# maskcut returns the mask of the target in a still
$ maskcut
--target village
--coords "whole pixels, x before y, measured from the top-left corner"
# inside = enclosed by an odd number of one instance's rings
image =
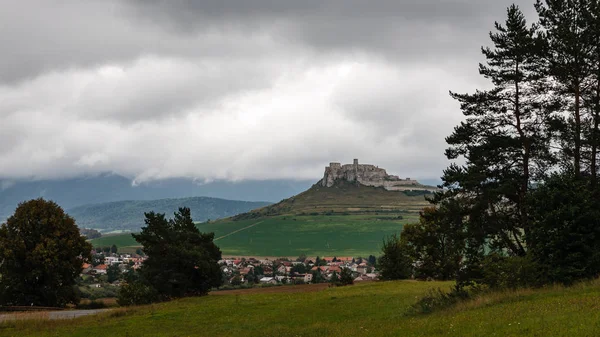
[[[379,274],[375,268],[376,258],[372,255],[367,258],[357,257],[313,257],[300,256],[294,259],[288,258],[281,258],[227,257],[218,261],[223,279],[223,285],[218,290],[267,286],[324,283],[329,282],[334,283],[338,281],[344,269],[352,275],[353,282],[370,281],[378,280]],[[92,263],[84,263],[79,283],[82,298],[96,299],[110,296],[118,291],[118,287],[127,282],[137,279],[137,270],[141,268],[147,257],[139,249],[137,253],[129,254],[118,253],[116,247],[112,249],[97,249],[92,252]]]

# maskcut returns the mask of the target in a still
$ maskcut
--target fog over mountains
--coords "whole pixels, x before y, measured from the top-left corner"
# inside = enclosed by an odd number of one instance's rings
[[[12,214],[18,203],[30,199],[41,197],[55,201],[66,210],[83,205],[126,200],[148,200],[202,196],[234,200],[276,202],[306,190],[316,181],[277,180],[257,181],[252,180],[237,182],[216,181],[208,183],[202,183],[187,179],[171,179],[151,182],[134,186],[130,180],[122,176],[116,175],[102,175],[97,177],[66,179],[68,180],[47,180],[20,182],[15,182],[0,180],[0,222]]]

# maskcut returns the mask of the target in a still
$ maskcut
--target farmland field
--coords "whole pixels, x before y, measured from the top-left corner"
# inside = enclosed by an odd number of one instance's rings
[[[225,255],[254,256],[296,256],[303,254],[310,256],[359,256],[378,255],[381,243],[385,236],[400,232],[403,224],[417,221],[417,213],[405,213],[401,215],[403,219],[398,219],[399,214],[383,214],[353,215],[314,215],[280,216],[233,221],[229,219],[210,223],[199,224],[198,228],[203,232],[214,232],[217,244]],[[130,234],[119,234],[100,238],[91,241],[94,246],[109,246],[115,243],[122,251],[135,250],[137,244]]]
[[[0,323],[0,336],[223,336],[414,336],[600,336],[600,281],[577,285],[571,288],[553,287],[537,290],[522,290],[493,293],[429,315],[406,315],[408,308],[430,288],[449,289],[450,282],[395,281],[358,284],[340,288],[322,288],[307,286],[292,286],[261,289],[253,292],[219,292],[219,296],[211,295],[199,298],[188,298],[171,302],[139,307],[115,310],[96,317],[84,317],[69,321],[16,321]],[[285,290],[295,288],[304,292],[290,292]]]

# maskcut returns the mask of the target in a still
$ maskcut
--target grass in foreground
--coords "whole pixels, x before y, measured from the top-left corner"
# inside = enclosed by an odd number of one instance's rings
[[[396,282],[362,283],[351,287],[318,289],[314,292],[292,293],[257,292],[240,294],[235,292],[219,296],[212,295],[201,298],[190,298],[167,303],[128,309],[121,309],[96,317],[88,317],[66,322],[11,322],[0,325],[0,335],[7,336],[220,336],[378,336],[600,336],[600,282],[579,285],[571,288],[556,287],[539,290],[527,290],[490,294],[447,310],[428,315],[406,316],[405,312],[416,299],[432,287],[448,288],[451,283],[402,281]]]

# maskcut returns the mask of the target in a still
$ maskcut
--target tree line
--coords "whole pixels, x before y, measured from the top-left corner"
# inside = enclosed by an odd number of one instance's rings
[[[62,307],[71,304],[78,304],[80,300],[77,281],[85,263],[99,264],[103,261],[95,261],[92,256],[92,246],[80,232],[74,220],[56,203],[41,198],[20,203],[15,211],[0,228],[0,306],[39,306]],[[213,242],[214,234],[199,233],[191,217],[190,209],[184,207],[174,214],[174,219],[167,219],[165,215],[152,212],[145,213],[145,226],[139,234],[132,234],[137,241],[143,245],[143,252],[148,257],[137,272],[130,268],[124,276],[125,284],[120,289],[118,302],[123,305],[140,304],[167,300],[179,297],[205,295],[212,288],[222,285],[221,272],[217,262],[221,259],[221,251]],[[112,265],[107,269],[108,279],[116,280],[120,274],[118,266]],[[106,253],[117,253],[117,246],[98,248]]]
[[[455,279],[459,287],[480,284],[496,287],[535,286],[550,283],[570,284],[578,280],[596,277],[600,274],[600,188],[598,184],[598,168],[600,137],[600,0],[538,0],[534,4],[538,18],[530,25],[517,5],[509,6],[505,23],[496,22],[490,35],[491,45],[481,49],[486,62],[479,64],[479,74],[491,82],[491,87],[464,94],[451,92],[450,96],[457,101],[465,118],[446,139],[448,147],[444,155],[453,162],[442,174],[443,189],[430,198],[431,206],[422,212],[418,223],[405,226],[400,237],[389,238],[384,246],[383,262],[388,262],[387,274],[393,269],[401,270],[402,276],[412,275],[418,278]]]

